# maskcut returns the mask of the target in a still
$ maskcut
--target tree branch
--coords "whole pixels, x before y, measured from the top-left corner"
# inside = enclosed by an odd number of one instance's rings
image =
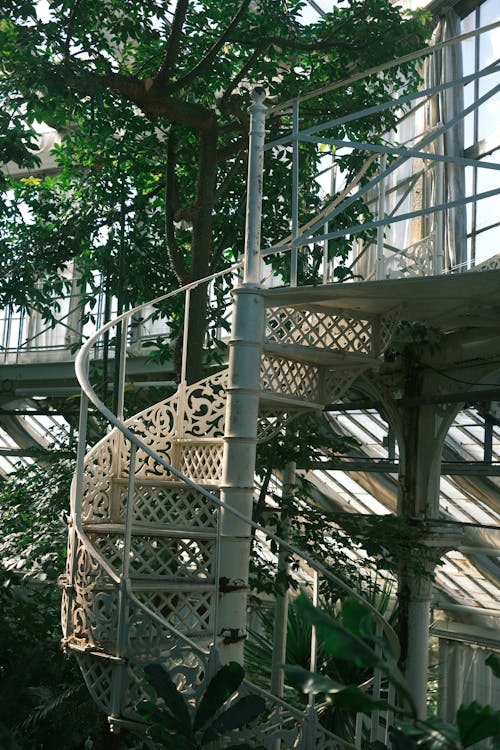
[[[177,80],[170,90],[176,91],[186,87],[207,68],[211,65],[229,36],[238,25],[241,19],[245,13],[251,1],[252,0],[242,0],[239,8],[235,15],[226,28],[214,43],[202,60],[193,67],[188,73]]]
[[[221,101],[221,108],[222,108],[231,92],[236,88],[246,75],[262,53],[267,49],[267,45],[260,43],[255,49],[249,57],[236,76],[235,75],[224,92]]]
[[[247,140],[244,138],[239,138],[238,140],[227,145],[217,150],[216,158],[218,163],[225,161],[229,158],[236,155],[242,151],[247,147]]]
[[[66,36],[64,48],[64,62],[67,63],[70,58],[70,46],[72,29],[74,21],[76,17],[81,0],[75,0],[70,12],[66,32]]]
[[[110,72],[101,76],[101,82],[104,87],[116,91],[139,107],[149,119],[153,121],[159,117],[163,117],[172,122],[186,126],[201,133],[214,128],[216,118],[215,112],[199,104],[188,102],[175,98],[167,96],[157,90],[154,79],[139,79]]]
[[[167,79],[177,60],[178,56],[183,27],[186,19],[186,16],[189,5],[189,0],[178,0],[176,7],[165,54],[161,65],[154,79],[160,84],[164,84]]]

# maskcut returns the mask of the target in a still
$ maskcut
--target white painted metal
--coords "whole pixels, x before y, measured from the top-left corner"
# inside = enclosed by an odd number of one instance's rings
[[[284,673],[282,667],[286,662],[287,631],[288,617],[288,607],[290,594],[288,590],[279,590],[275,597],[274,616],[273,647],[271,670],[271,691],[279,697],[283,697],[284,691]],[[294,463],[288,463],[283,473],[282,497],[286,498],[291,491],[296,481],[296,467]],[[290,574],[290,568],[287,549],[280,547],[278,555],[278,576],[282,579]],[[287,523],[282,520],[281,527],[281,535],[286,538]]]
[[[252,515],[260,390],[260,361],[263,339],[265,309],[263,295],[249,284],[235,290],[235,303],[232,334],[229,349],[229,385],[227,397],[221,489],[221,499],[224,504],[221,521],[220,575],[224,585],[220,585],[219,624],[221,640],[219,647],[222,663],[232,660],[243,662],[243,645],[246,632],[248,564],[250,552],[250,526],[226,512],[226,505],[235,508],[247,518]]]
[[[244,283],[259,283],[261,276],[260,240],[261,236],[261,215],[263,180],[263,146],[265,138],[265,120],[267,108],[264,104],[266,93],[264,87],[256,87],[252,93],[253,103],[250,108],[251,121],[250,122],[247,191],[246,224],[245,237],[244,274]]]

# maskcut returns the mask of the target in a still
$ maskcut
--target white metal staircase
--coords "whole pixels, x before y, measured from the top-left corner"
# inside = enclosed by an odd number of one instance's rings
[[[109,323],[88,340],[77,358],[77,371],[82,390],[78,464],[72,491],[67,571],[62,579],[64,645],[76,655],[92,697],[117,727],[138,725],[137,703],[144,695],[143,667],[153,661],[164,663],[186,695],[196,695],[222,659],[240,650],[244,635],[251,537],[256,534],[261,545],[273,542],[316,577],[328,577],[353,596],[361,598],[319,561],[314,560],[250,519],[254,464],[251,452],[257,440],[266,440],[298,413],[320,409],[340,398],[358,375],[377,365],[402,314],[398,306],[404,297],[382,293],[367,306],[361,293],[336,304],[335,285],[324,283],[322,287],[265,289],[261,284],[260,218],[248,212],[244,283],[237,291],[235,305],[246,297],[246,312],[234,315],[229,366],[190,386],[182,379],[176,394],[125,420],[123,416],[127,347],[121,346],[116,415],[100,401],[89,380],[90,351],[98,339],[119,330],[121,342],[126,342],[129,323],[143,308],[135,308]],[[249,684],[247,688],[264,696],[268,707],[267,719],[248,736],[271,750],[281,746],[299,749],[353,747],[343,738],[336,738],[317,724],[313,705],[301,712],[278,696]],[[267,253],[291,252],[290,277],[297,284],[297,256],[307,248],[358,231],[360,227],[331,231],[332,223],[354,185],[350,185],[317,216],[298,227],[298,195],[292,195],[291,236]],[[254,124],[250,154],[249,204],[258,204],[259,172],[262,168],[264,122]],[[414,211],[396,219],[381,208],[370,225],[377,230],[378,278],[387,278],[384,228],[393,221],[414,219]],[[90,401],[112,427],[98,444],[86,451],[86,428]],[[370,729],[371,740],[384,739],[390,720],[375,716]],[[399,650],[395,635],[373,607],[367,605],[395,651]],[[240,619],[232,629],[227,622],[227,602],[236,600]],[[384,687],[379,675],[373,675],[368,687],[377,698]],[[298,145],[298,104],[293,113],[294,125],[288,142]],[[318,134],[316,141],[341,148],[344,143]],[[386,171],[383,162],[374,186],[396,168],[396,161]],[[252,321],[244,319],[253,304],[261,309]],[[238,485],[239,460],[246,466],[246,475]],[[366,250],[365,246],[353,260],[354,273]],[[189,296],[191,289],[206,278],[179,291]],[[240,549],[236,574],[231,568]],[[362,737],[349,738],[359,747]],[[279,557],[269,554],[277,569]],[[441,248],[431,248],[441,259]],[[241,494],[247,505],[236,503]],[[235,274],[236,266],[222,273]],[[424,154],[410,150],[410,157]],[[390,259],[397,256],[390,246]]]
[[[99,707],[117,724],[137,721],[135,706],[144,694],[143,667],[152,661],[164,662],[189,694],[201,689],[202,678],[216,669],[217,649],[229,634],[221,632],[218,603],[229,584],[220,574],[221,558],[224,554],[219,491],[222,469],[227,376],[226,368],[190,386],[182,382],[174,395],[122,422],[99,401],[88,379],[88,354],[94,342],[89,341],[79,355],[78,369],[83,388],[80,465],[73,484],[67,571],[63,579],[63,625],[65,646],[77,655],[87,686]],[[297,412],[321,408],[327,399],[337,398],[357,374],[370,365],[389,341],[396,315],[357,316],[353,313],[311,311],[298,292],[283,305],[275,306],[272,290],[266,292],[266,328],[261,365],[261,413],[259,419],[259,439],[266,440]],[[313,731],[313,711],[298,711],[270,693],[264,693],[270,709],[267,725],[253,731],[253,737],[271,749],[279,736],[287,747],[331,747],[332,737],[319,726]],[[114,426],[101,441],[85,454],[85,425],[89,397]],[[350,590],[320,563],[308,558],[236,511],[229,512],[257,531],[260,543],[273,539],[316,575],[325,575]],[[396,650],[396,636],[378,614],[374,614]],[[133,311],[117,320],[124,328]],[[346,743],[337,737],[338,747]]]

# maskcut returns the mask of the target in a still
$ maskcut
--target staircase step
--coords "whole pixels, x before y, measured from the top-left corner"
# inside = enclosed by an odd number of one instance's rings
[[[204,529],[200,528],[166,526],[163,524],[149,524],[133,523],[131,531],[132,536],[161,537],[187,539],[215,539],[217,535],[215,530],[211,528]],[[124,525],[119,523],[104,523],[94,523],[84,524],[84,530],[89,534],[118,535],[124,535],[125,531]]]
[[[192,490],[185,482],[180,480],[166,479],[159,477],[157,478],[141,477],[136,478],[136,484],[147,487],[167,489],[170,488],[175,491],[180,489],[187,490]],[[127,487],[128,482],[128,477],[113,477],[113,484]],[[214,484],[203,482],[197,482],[198,485],[209,492],[214,494]]]
[[[349,368],[355,365],[373,366],[377,361],[376,357],[366,354],[354,352],[339,351],[332,348],[321,348],[296,344],[281,344],[269,341],[264,344],[264,351],[273,354],[293,360],[338,368]]]
[[[187,579],[155,579],[148,577],[132,577],[130,580],[134,592],[141,591],[158,591],[179,592],[183,593],[194,592],[212,591],[215,586],[215,579],[211,578],[203,579],[195,579],[191,580]]]
[[[143,592],[157,592],[174,593],[178,592],[184,594],[200,592],[213,592],[215,588],[215,580],[212,578],[191,580],[186,578],[182,579],[160,578],[155,579],[147,576],[142,577],[130,577],[129,580],[132,593],[137,594]],[[112,583],[106,580],[101,580],[95,586],[93,590],[100,593],[105,592],[116,591],[116,586]]]
[[[300,410],[307,412],[312,410],[323,411],[324,407],[324,403],[309,401],[291,396],[286,396],[266,390],[262,390],[260,397],[260,405],[266,409],[271,409],[286,410],[285,407],[290,407],[293,411]]]

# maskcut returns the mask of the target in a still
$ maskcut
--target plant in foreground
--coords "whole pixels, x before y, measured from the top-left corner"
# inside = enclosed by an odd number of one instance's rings
[[[300,595],[296,601],[304,623],[316,627],[317,636],[326,652],[338,659],[349,661],[359,667],[365,667],[379,670],[405,701],[405,708],[389,706],[385,700],[377,700],[355,685],[344,685],[325,675],[308,671],[300,666],[286,666],[285,671],[288,681],[305,694],[321,695],[336,707],[369,714],[375,711],[389,708],[397,713],[398,719],[390,730],[391,750],[462,750],[492,737],[494,750],[500,749],[500,712],[489,706],[482,706],[475,701],[458,709],[455,724],[449,724],[434,716],[424,720],[419,719],[409,688],[386,644],[375,635],[372,617],[362,605],[353,600],[343,602],[350,613],[342,625],[326,613],[314,607],[306,596]],[[379,741],[368,744],[368,750],[387,750],[387,746]],[[499,663],[495,658],[490,658],[488,663],[498,677]]]
[[[244,668],[235,662],[230,662],[219,670],[207,686],[197,706],[193,707],[177,688],[166,668],[158,664],[150,664],[145,669],[145,676],[156,692],[157,700],[144,700],[138,706],[138,712],[150,725],[147,731],[148,736],[167,750],[196,750],[218,747],[217,741],[223,736],[231,737],[233,733],[246,727],[265,712],[266,707],[264,699],[256,695],[236,696],[244,677]],[[240,743],[229,745],[226,750],[264,750],[263,748]]]

